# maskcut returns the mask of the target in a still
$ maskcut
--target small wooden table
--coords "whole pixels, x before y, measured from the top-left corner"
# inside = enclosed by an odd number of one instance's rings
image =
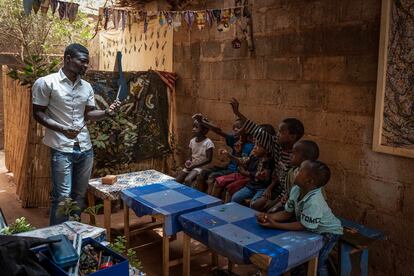
[[[186,186],[173,181],[165,181],[167,182],[153,184],[145,186],[128,189],[121,192],[121,197],[124,203],[124,220],[125,234],[127,241],[127,245],[129,245],[130,232],[129,229],[129,208],[133,210],[138,217],[149,215],[155,218],[158,222],[162,223],[163,233],[162,237],[163,247],[163,276],[169,275],[169,268],[182,263],[182,259],[170,260],[169,256],[170,242],[170,237],[183,230],[177,218],[182,214],[214,206],[221,204],[221,200]]]
[[[213,251],[228,258],[232,263],[245,264],[253,263],[261,270],[263,275],[279,275],[285,273],[289,273],[290,269],[296,266],[309,261],[308,275],[316,275],[317,267],[318,254],[323,245],[323,239],[321,235],[308,232],[294,231],[288,231],[273,229],[268,229],[261,226],[256,222],[255,211],[244,206],[232,202],[227,204],[213,207],[194,212],[181,215],[179,219],[183,228],[184,234],[183,259],[183,275],[186,276],[190,275],[190,244],[191,238],[195,239],[207,246]]]
[[[95,206],[95,197],[102,199],[104,203],[104,229],[105,227],[108,241],[110,241],[111,233],[111,202],[120,199],[120,194],[122,190],[130,188],[143,186],[154,183],[172,180],[173,178],[155,170],[147,170],[143,171],[129,173],[117,175],[117,182],[111,185],[105,185],[101,183],[101,178],[91,179],[88,186],[88,206]],[[95,224],[94,217],[90,216],[91,224]]]

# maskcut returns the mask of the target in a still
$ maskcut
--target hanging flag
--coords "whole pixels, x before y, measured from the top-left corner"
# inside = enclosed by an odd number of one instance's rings
[[[238,18],[237,17],[234,12],[234,10],[231,10],[230,15],[229,24],[235,24]]]
[[[54,15],[56,11],[58,4],[58,0],[51,0],[50,2],[50,6],[52,11],[52,15]]]
[[[191,28],[194,22],[195,16],[193,11],[185,11],[184,14],[184,20],[188,25],[191,30]]]
[[[104,8],[104,29],[107,30],[108,26],[108,25],[110,14],[109,8]]]
[[[24,12],[27,17],[30,14],[33,7],[33,4],[34,0],[24,0],[23,2]]]
[[[230,16],[230,9],[224,9],[221,14],[221,23],[226,27],[228,27]]]
[[[165,22],[165,19],[163,15],[163,12],[159,12],[158,15],[158,19],[160,26],[163,26]]]
[[[39,10],[41,5],[41,0],[34,0],[33,3],[33,9],[35,13],[36,15]]]
[[[121,13],[121,25],[122,31],[124,31],[126,26],[126,11],[122,10]]]
[[[211,10],[206,10],[205,17],[206,15],[206,21],[209,27],[211,27],[213,23],[214,19],[214,16]]]
[[[215,10],[212,10],[212,12],[214,16],[214,17],[216,20],[216,21],[218,25],[221,21],[221,10],[217,9],[213,9]]]
[[[59,12],[59,17],[62,21],[66,16],[67,10],[67,3],[62,1],[59,1],[58,14]]]
[[[113,21],[114,27],[117,31],[118,30],[120,18],[120,11],[118,10],[113,9],[113,19],[112,17]]]
[[[45,0],[41,3],[41,7],[40,8],[42,13],[45,14],[46,14],[49,8],[50,2],[50,0]]]
[[[67,3],[67,11],[66,15],[70,22],[73,22],[76,18],[79,6],[79,4],[75,3]]]
[[[205,23],[206,13],[205,11],[199,11],[195,13],[196,17],[196,24],[199,30],[203,29],[205,27]]]
[[[180,22],[182,22],[182,18],[181,13],[176,13],[173,15],[173,19],[172,26],[176,31],[180,26],[181,28],[182,23]]]
[[[131,32],[132,22],[133,21],[132,14],[129,10],[127,13],[128,28],[129,32]]]
[[[148,28],[148,23],[147,12],[143,12],[144,24],[144,33],[146,33]]]
[[[170,12],[166,12],[164,13],[167,23],[167,24],[171,26],[173,21],[172,13]]]

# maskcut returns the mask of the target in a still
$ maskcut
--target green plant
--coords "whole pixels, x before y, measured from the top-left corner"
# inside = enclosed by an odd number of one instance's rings
[[[35,229],[35,227],[31,226],[30,222],[29,224],[25,217],[21,217],[21,218],[16,219],[14,223],[13,222],[10,226],[3,228],[5,229],[0,230],[0,233],[3,234],[9,235],[19,233],[30,231]]]
[[[72,199],[68,197],[69,198],[65,198],[63,201],[59,202],[57,211],[58,215],[67,217],[70,219],[68,220],[76,221],[80,221],[80,218],[78,214],[76,213],[80,211],[79,205],[78,207],[77,202]]]
[[[50,12],[45,14],[40,12],[36,14],[33,12],[27,16],[23,13],[23,5],[22,0],[0,0],[0,47],[14,53],[24,65],[24,69],[12,71],[9,75],[14,78],[20,80],[22,85],[32,85],[37,78],[55,71],[58,64],[57,59],[61,59],[64,47],[71,43],[76,42],[87,45],[88,40],[92,38],[93,28],[86,15],[80,12],[74,22],[70,22],[67,20],[60,20],[58,16],[53,16]]]
[[[93,32],[93,28],[89,22],[87,16],[80,11],[74,23],[67,20],[60,20],[58,16],[54,16],[49,12],[45,14],[40,12],[36,14],[33,12],[27,16],[23,12],[23,0],[0,0],[0,45],[5,46],[9,49],[17,49],[21,61],[29,59],[33,56],[41,56],[45,54],[61,54],[62,47],[70,43],[77,42],[84,44],[92,37]]]
[[[96,218],[98,214],[99,210],[103,208],[103,204],[96,204],[98,205],[87,207],[83,212],[90,215],[91,215],[95,218],[94,221],[96,221]]]
[[[33,56],[30,61],[25,59],[25,66],[21,69],[12,69],[6,74],[11,78],[19,81],[22,86],[28,85],[31,86],[35,81],[38,78],[49,74],[58,71],[58,66],[60,63],[60,59],[52,59],[51,61],[47,60],[43,57],[39,56]]]
[[[129,261],[130,265],[140,270],[142,270],[142,264],[138,259],[135,251],[131,248],[127,250],[126,247],[126,240],[125,236],[117,236],[114,241],[114,242],[109,245],[110,248],[120,254],[126,257]]]

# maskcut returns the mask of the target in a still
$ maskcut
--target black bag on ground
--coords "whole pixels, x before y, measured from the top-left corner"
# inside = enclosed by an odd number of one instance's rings
[[[36,254],[30,249],[37,246],[48,243],[57,242],[54,240],[50,240],[38,238],[24,237],[5,235],[0,235],[0,267],[1,275],[14,276],[43,276],[50,275],[40,264]]]

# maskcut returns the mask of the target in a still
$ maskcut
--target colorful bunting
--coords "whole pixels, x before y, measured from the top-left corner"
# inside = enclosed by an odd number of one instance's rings
[[[184,11],[183,17],[184,15],[184,21],[186,22],[190,29],[191,29],[192,26],[194,22],[195,16],[194,12],[192,11]]]
[[[33,7],[33,4],[34,0],[24,0],[23,3],[24,12],[27,17],[30,14]]]
[[[58,0],[51,0],[50,2],[51,12],[52,10],[52,15],[54,15],[58,6]]]
[[[206,12],[202,11],[196,13],[196,24],[199,30],[203,29],[205,27],[206,17]]]
[[[213,23],[214,19],[214,16],[211,10],[206,10],[206,21],[209,27],[211,27]]]
[[[162,26],[163,26],[165,22],[165,18],[163,14],[163,12],[159,12],[158,17],[159,25]]]
[[[173,19],[172,26],[176,31],[179,27],[181,27],[182,18],[181,13],[176,13],[173,15]]]

